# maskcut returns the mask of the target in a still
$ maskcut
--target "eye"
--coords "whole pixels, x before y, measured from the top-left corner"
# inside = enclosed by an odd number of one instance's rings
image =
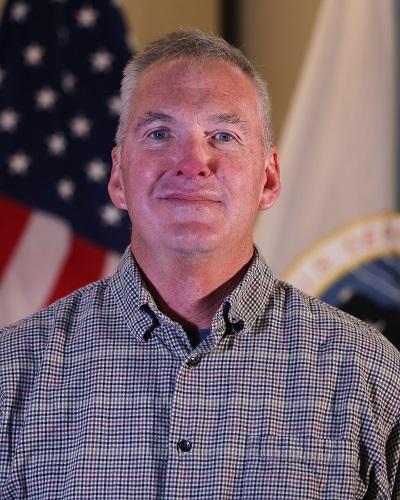
[[[157,129],[152,131],[148,134],[148,138],[149,137],[156,140],[162,140],[168,138],[170,135],[168,130],[164,129]]]
[[[218,141],[229,142],[235,139],[235,137],[231,134],[227,132],[216,132],[213,137]]]

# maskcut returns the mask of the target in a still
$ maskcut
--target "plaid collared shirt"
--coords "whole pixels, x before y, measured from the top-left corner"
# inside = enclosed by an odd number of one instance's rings
[[[144,287],[131,255],[127,250],[114,277],[91,284],[37,314],[3,330],[0,335],[0,499],[253,499],[400,499],[399,483],[400,425],[400,353],[371,327],[302,293],[287,284],[275,280],[257,251],[245,278],[219,308],[212,323],[212,332],[193,350],[183,329],[160,312]]]

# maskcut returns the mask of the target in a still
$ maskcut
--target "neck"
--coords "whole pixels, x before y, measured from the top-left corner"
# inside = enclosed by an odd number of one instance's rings
[[[186,329],[198,328],[202,329],[210,327],[214,315],[226,296],[239,284],[249,267],[253,253],[253,245],[242,252],[230,252],[226,250],[219,256],[206,254],[196,255],[160,255],[152,256],[147,252],[142,252],[132,244],[132,252],[139,267],[147,287],[160,310],[169,317],[180,324]]]

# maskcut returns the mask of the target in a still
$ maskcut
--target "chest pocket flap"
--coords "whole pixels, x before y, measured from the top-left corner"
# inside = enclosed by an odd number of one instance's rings
[[[359,454],[357,444],[349,440],[336,440],[319,438],[307,436],[269,435],[249,436],[247,442],[244,475],[242,479],[242,498],[264,499],[327,499],[331,500],[348,498],[355,499],[362,498],[366,488],[359,477]]]

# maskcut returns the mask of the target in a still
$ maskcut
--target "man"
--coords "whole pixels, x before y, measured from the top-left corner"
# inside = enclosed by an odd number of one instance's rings
[[[267,94],[258,75],[241,53],[218,38],[195,31],[173,33],[151,44],[127,67],[122,86],[122,111],[109,188],[114,205],[128,211],[132,222],[132,240],[114,277],[85,287],[30,318],[4,330],[0,336],[0,474],[2,498],[141,499],[153,498],[272,499],[398,499],[400,442],[399,353],[382,335],[359,321],[299,292],[289,285],[275,280],[252,243],[252,226],[258,210],[270,209],[280,193],[278,153],[271,142]]]

